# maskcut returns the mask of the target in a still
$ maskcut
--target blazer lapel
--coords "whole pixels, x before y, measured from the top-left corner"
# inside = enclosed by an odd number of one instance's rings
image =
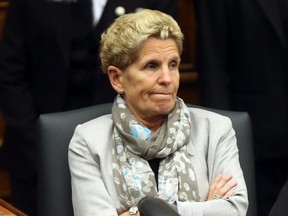
[[[287,43],[285,38],[284,31],[281,18],[280,15],[280,13],[276,0],[255,0],[260,6],[265,14],[272,25],[278,36],[281,42],[284,46],[286,46],[286,42]]]

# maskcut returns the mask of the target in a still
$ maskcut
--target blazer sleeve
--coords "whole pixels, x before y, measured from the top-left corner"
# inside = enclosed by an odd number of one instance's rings
[[[92,139],[94,148],[89,145],[89,137],[93,136],[92,133],[99,130],[106,131],[105,123],[104,123],[93,128],[94,132],[80,125],[76,129],[69,146],[69,153],[68,153],[70,173],[71,173],[72,197],[73,207],[75,216],[100,215],[118,216],[116,206],[108,191],[107,186],[104,181],[105,170],[101,172],[100,161],[104,156],[105,160],[108,160],[99,148],[107,146],[107,142],[102,142],[102,137],[98,139]],[[102,170],[104,166],[102,163]]]
[[[30,80],[31,78],[28,72],[27,60],[28,56],[26,40],[26,36],[25,21],[27,13],[25,4],[27,0],[10,0],[4,28],[4,33],[0,49],[0,107],[8,127],[19,128],[19,127],[23,128],[35,120],[37,116],[34,105],[33,98],[31,91],[31,84]]]
[[[248,208],[248,199],[247,190],[242,170],[240,166],[238,151],[234,129],[232,127],[231,119],[218,115],[216,115],[204,120],[196,121],[199,125],[198,129],[198,134],[205,134],[206,132],[205,138],[198,138],[194,139],[195,143],[195,153],[202,163],[198,164],[195,164],[196,173],[199,190],[201,190],[201,202],[177,202],[177,207],[181,216],[245,216]],[[237,182],[237,186],[234,188],[235,194],[228,199],[224,200],[223,199],[206,201],[209,188],[218,174],[228,175],[232,175],[234,180]],[[208,188],[203,186],[208,180]]]

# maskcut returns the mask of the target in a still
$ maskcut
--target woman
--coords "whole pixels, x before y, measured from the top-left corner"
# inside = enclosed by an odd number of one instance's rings
[[[143,10],[134,14],[123,15],[116,20],[102,36],[100,54],[103,70],[107,72],[112,86],[118,94],[114,102],[111,115],[103,116],[78,126],[69,146],[69,162],[72,179],[73,202],[75,215],[115,215],[128,216],[142,198],[148,196],[157,196],[171,203],[176,203],[177,210],[181,216],[198,215],[245,215],[248,207],[247,192],[242,171],[239,164],[235,134],[230,119],[201,109],[187,108],[182,100],[176,96],[179,85],[179,66],[182,49],[183,35],[178,25],[172,17],[158,11]]]

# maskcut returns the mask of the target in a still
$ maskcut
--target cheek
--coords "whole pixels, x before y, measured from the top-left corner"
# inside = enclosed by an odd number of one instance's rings
[[[126,86],[129,90],[130,94],[134,95],[138,95],[138,98],[141,95],[146,96],[151,90],[153,86],[153,81],[148,79],[129,79]]]
[[[180,83],[180,75],[179,74],[175,74],[172,78],[172,85],[176,92],[178,90]]]
[[[130,100],[134,100],[134,102],[140,102],[140,100],[147,98],[147,92],[145,86],[143,86],[143,83],[133,81],[135,82],[131,82],[126,86],[125,91],[128,97],[132,99]]]
[[[174,84],[176,91],[178,91],[179,87],[179,81]]]

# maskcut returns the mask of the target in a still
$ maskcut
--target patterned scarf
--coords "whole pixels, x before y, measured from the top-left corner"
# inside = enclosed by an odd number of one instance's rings
[[[193,167],[190,161],[187,150],[187,145],[189,141],[191,124],[189,110],[181,99],[177,98],[176,104],[174,108],[162,125],[154,134],[136,119],[136,118],[119,94],[115,99],[112,111],[112,117],[114,121],[114,126],[112,158],[114,180],[119,197],[120,203],[128,209],[133,206],[137,206],[140,199],[146,196],[157,196],[171,203],[177,200],[182,201],[200,201],[196,179]],[[158,174],[158,192],[154,174],[147,160],[154,158],[160,158],[160,162]]]

